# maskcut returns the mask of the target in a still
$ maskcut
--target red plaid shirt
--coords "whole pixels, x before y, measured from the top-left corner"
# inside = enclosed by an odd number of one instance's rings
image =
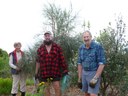
[[[45,78],[52,77],[54,78],[59,77],[59,79],[62,75],[62,73],[68,72],[67,67],[67,65],[64,58],[61,47],[59,46],[55,43],[53,43],[51,49],[49,53],[47,51],[45,45],[41,45],[39,49],[38,48],[37,53],[38,59],[37,57],[37,62],[39,62],[40,66],[40,74],[42,78]]]

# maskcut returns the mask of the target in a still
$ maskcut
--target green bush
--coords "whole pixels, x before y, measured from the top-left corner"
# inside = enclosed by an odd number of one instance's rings
[[[7,78],[5,77],[9,77],[10,73],[10,70],[9,72],[10,68],[8,63],[9,61],[9,57],[7,52],[1,49],[0,50],[0,77]]]
[[[1,78],[0,79],[0,95],[4,95],[2,94],[6,95],[11,93],[12,81],[10,78],[3,78],[5,79]]]

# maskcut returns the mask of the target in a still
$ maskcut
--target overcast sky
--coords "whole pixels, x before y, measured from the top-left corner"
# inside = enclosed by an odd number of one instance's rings
[[[127,26],[128,20],[128,11],[127,0],[0,0],[0,48],[8,52],[10,52],[14,50],[13,45],[13,43],[18,41],[21,42],[23,47],[22,48],[23,50],[32,45],[35,40],[34,37],[35,35],[44,31],[45,31],[43,28],[43,20],[42,11],[44,6],[43,5],[48,3],[46,2],[54,2],[64,8],[69,8],[70,3],[72,3],[72,5],[74,12],[78,12],[79,10],[79,19],[78,24],[84,23],[83,22],[84,19],[86,21],[84,22],[90,21],[91,25],[91,29],[92,33],[95,33],[104,28],[107,27],[109,21],[113,21],[120,13],[122,15]],[[81,28],[79,31],[83,31]],[[77,25],[80,26],[82,25]]]

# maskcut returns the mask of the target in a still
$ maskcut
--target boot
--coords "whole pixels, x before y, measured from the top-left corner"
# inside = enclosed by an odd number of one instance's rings
[[[21,92],[21,96],[25,96],[25,92]]]
[[[12,96],[16,96],[16,94],[12,94]]]

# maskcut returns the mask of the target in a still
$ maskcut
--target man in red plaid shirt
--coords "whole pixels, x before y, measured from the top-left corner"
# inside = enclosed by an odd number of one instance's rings
[[[37,56],[36,71],[36,76],[37,78],[37,74],[40,73],[39,77],[40,77],[41,82],[44,81],[42,82],[47,82],[48,78],[53,78],[52,81],[53,87],[55,90],[55,96],[61,96],[60,80],[63,74],[64,75],[68,74],[68,67],[65,60],[61,47],[57,44],[53,42],[52,37],[52,35],[50,31],[48,31],[44,33],[44,41],[42,45],[38,48],[37,52]],[[50,89],[48,88],[46,88],[45,96],[46,94],[46,96],[50,96]]]

